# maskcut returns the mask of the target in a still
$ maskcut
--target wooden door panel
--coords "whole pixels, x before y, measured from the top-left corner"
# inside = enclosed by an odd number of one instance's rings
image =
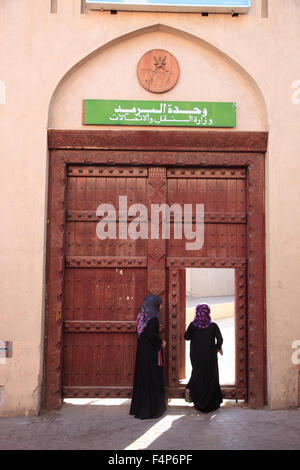
[[[124,240],[119,238],[119,216],[125,216],[120,212],[119,201],[119,196],[126,196],[128,207],[133,203],[146,204],[146,183],[147,169],[123,167],[114,168],[100,166],[102,167],[69,167],[68,172],[67,201],[66,256],[104,256],[116,257],[147,256],[147,241],[142,239],[135,240],[131,239]],[[104,203],[112,205],[115,210],[116,220],[116,239],[109,238],[100,239],[96,233],[97,224],[108,215],[97,216],[96,212],[99,205]],[[130,222],[133,217],[125,219]],[[115,218],[111,218],[112,223]]]
[[[68,178],[70,182],[68,186],[67,194],[68,210],[82,209],[95,210],[100,203],[106,203],[113,204],[118,210],[119,206],[119,196],[127,196],[129,204],[132,203],[145,203],[146,179],[141,177],[137,178],[132,178],[128,177],[118,178],[113,176],[107,177],[100,176],[96,177],[81,176],[73,177]]]
[[[114,205],[116,218],[109,219],[116,222],[117,235],[119,231],[119,196],[126,196],[128,207],[134,203],[146,204],[147,192],[146,178],[148,170],[144,168],[95,166],[69,166],[68,173],[66,223],[64,294],[64,308],[63,313],[64,325],[63,386],[64,396],[105,396],[113,390],[115,394],[128,395],[133,379],[136,344],[136,317],[147,291],[147,240],[119,239],[99,239],[96,232],[97,225],[105,215],[98,217],[96,213],[98,206],[103,203]],[[132,221],[126,214],[126,222]]]
[[[200,169],[185,169],[181,170],[175,169],[170,169],[167,171],[168,185],[168,198],[170,202],[192,203],[205,204],[205,212],[239,212],[245,210],[246,190],[246,171],[243,169],[235,169],[231,171],[215,168],[210,170]]]
[[[168,184],[168,205],[179,204],[183,213],[185,204],[190,204],[192,208],[192,229],[195,234],[197,217],[196,210],[196,204],[203,204],[204,214],[204,242],[201,249],[187,250],[186,243],[190,241],[185,238],[184,228],[182,223],[182,239],[176,240],[173,235],[167,243],[167,254],[169,261],[174,258],[194,258],[206,260],[211,259],[229,259],[234,260],[247,258],[247,252],[246,239],[247,235],[246,226],[247,219],[246,210],[246,169],[234,168],[230,170],[221,168],[183,169],[172,168],[167,170]],[[171,213],[171,234],[175,233],[176,218]]]
[[[99,218],[97,221],[92,219],[92,217],[88,218],[89,212],[87,212],[85,217],[87,220],[80,222],[76,221],[77,214],[75,214],[69,211],[69,215],[66,234],[66,256],[74,256],[121,257],[127,258],[132,257],[143,257],[147,255],[147,240],[141,239],[134,240],[132,239],[127,240],[117,239],[99,239],[96,233],[96,229]],[[119,234],[119,222],[116,225],[116,233]],[[82,211],[79,211],[80,221],[83,216]]]
[[[66,321],[130,321],[135,321],[137,312],[142,302],[145,291],[146,280],[147,278],[145,269],[118,268],[67,268],[65,274],[65,296],[64,319]]]
[[[130,167],[109,167],[103,166],[69,166],[68,173],[65,249],[64,308],[64,320],[63,389],[66,396],[130,396],[132,386],[136,345],[136,317],[146,292],[162,296],[164,306],[161,316],[161,332],[168,342],[166,354],[166,382],[171,394],[183,392],[179,380],[184,374],[185,343],[183,337],[185,326],[185,267],[197,266],[210,267],[236,266],[243,270],[247,256],[246,173],[244,169],[198,168],[191,169],[155,167],[146,168]],[[172,211],[170,215],[170,239],[161,239],[163,220],[160,220],[160,239],[151,238],[150,226],[148,222],[148,240],[140,239],[119,239],[119,215],[129,224],[133,219],[126,213],[120,212],[119,196],[127,196],[127,208],[134,203],[147,205],[149,223],[152,204],[177,204],[183,215],[185,203],[193,206],[190,228],[196,230],[197,204],[204,204],[204,243],[202,249],[186,250],[186,243],[193,241],[186,239],[182,225],[183,239],[174,239],[176,224],[180,223]],[[97,208],[101,203],[112,204],[116,211],[110,220],[116,222],[116,239],[98,239],[96,232],[97,224],[107,215],[97,216]],[[240,393],[245,393],[245,370],[239,361],[239,369]],[[240,349],[244,344],[240,334],[236,339]]]
[[[246,258],[246,241],[247,233],[245,224],[205,224],[204,229],[204,242],[203,247],[199,250],[187,250],[185,244],[192,241],[184,237],[184,230],[183,233],[183,238],[178,240],[172,238],[167,241],[167,253],[169,257],[209,257],[214,258],[218,257],[223,258]],[[195,233],[196,229],[195,224],[192,224],[192,229]],[[172,226],[171,228],[171,234],[174,233]]]
[[[64,344],[64,375],[63,379],[64,383],[64,390],[69,393],[78,387],[104,387],[107,389],[110,387],[132,387],[133,379],[136,345],[136,333],[93,333],[86,333],[66,334]]]
[[[127,387],[132,387],[136,345],[136,316],[146,292],[146,269],[106,268],[71,268],[66,270],[65,281],[64,338],[64,373],[63,377],[64,391],[64,396],[83,396],[87,392],[91,397],[90,387],[94,387],[94,392],[102,396],[113,387],[119,387],[119,393],[128,393]]]

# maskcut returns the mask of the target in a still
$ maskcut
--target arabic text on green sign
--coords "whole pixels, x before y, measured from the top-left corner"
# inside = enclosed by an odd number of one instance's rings
[[[84,118],[83,123],[91,125],[114,125],[167,126],[202,127],[236,127],[236,104],[232,102],[192,102],[170,101],[142,101],[120,100],[98,100],[89,99],[84,101]]]

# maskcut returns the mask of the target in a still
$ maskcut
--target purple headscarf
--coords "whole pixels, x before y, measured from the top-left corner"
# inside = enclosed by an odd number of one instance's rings
[[[205,304],[198,304],[196,308],[195,317],[193,321],[193,324],[198,328],[205,328],[209,326],[212,322],[210,315],[210,309],[209,305]]]

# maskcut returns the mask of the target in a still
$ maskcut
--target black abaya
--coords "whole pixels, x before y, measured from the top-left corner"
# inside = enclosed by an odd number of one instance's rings
[[[163,367],[159,365],[158,357],[162,344],[162,340],[159,335],[159,322],[157,317],[150,320],[138,339],[137,346],[135,369],[134,376],[133,393],[130,411],[131,414],[140,419],[157,418],[163,414],[166,409],[165,395],[164,390],[164,376]]]
[[[192,367],[192,372],[190,380],[186,387],[190,390],[190,395],[196,409],[203,412],[207,412],[215,410],[219,407],[222,402],[222,395],[219,383],[219,377],[217,351],[221,348],[223,341],[221,333],[217,324],[212,322],[207,328],[198,328],[191,322],[184,336],[185,340],[191,340],[190,351],[190,356]]]

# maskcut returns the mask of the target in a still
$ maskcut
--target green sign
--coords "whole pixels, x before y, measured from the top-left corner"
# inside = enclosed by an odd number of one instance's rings
[[[230,102],[194,102],[172,101],[151,101],[105,100],[89,99],[84,101],[84,107],[83,124],[92,125],[162,126],[206,127],[204,128],[223,127],[236,127],[236,103]]]

